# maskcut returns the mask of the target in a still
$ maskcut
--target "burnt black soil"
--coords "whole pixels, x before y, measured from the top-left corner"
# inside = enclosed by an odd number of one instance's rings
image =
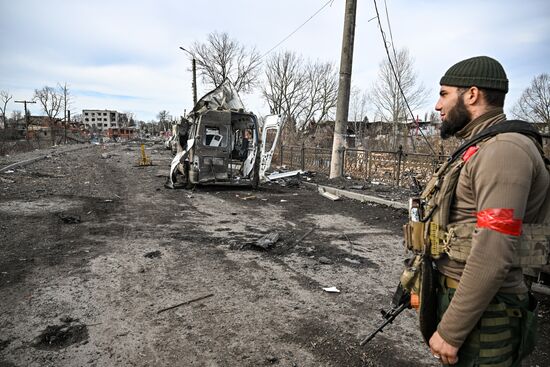
[[[88,331],[87,326],[79,323],[66,323],[58,325],[49,325],[35,340],[34,347],[39,349],[50,350],[57,350],[65,348],[71,345],[85,341],[88,339]]]

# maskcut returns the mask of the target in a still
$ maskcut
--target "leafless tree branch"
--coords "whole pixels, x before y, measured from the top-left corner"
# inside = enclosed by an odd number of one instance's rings
[[[517,101],[512,110],[512,115],[516,118],[527,120],[534,122],[539,122],[546,123],[550,130],[550,74],[546,73],[543,73],[533,78],[530,86],[524,90],[518,101]]]
[[[261,56],[255,47],[249,50],[235,40],[231,39],[227,33],[219,33],[215,32],[208,35],[207,41],[203,43],[199,42],[195,42],[191,48],[191,52],[194,56],[196,61],[199,74],[202,78],[203,82],[214,87],[218,87],[222,83],[224,79],[229,78],[233,83],[237,91],[246,93],[251,91],[258,85],[258,76],[261,70]]]
[[[57,117],[63,104],[63,95],[54,88],[49,86],[45,86],[40,89],[35,89],[34,96],[34,100],[38,101],[44,113],[49,117],[50,121]]]
[[[7,105],[9,102],[13,97],[7,90],[1,90],[0,93],[0,104],[1,102],[0,110],[2,118],[3,126],[5,129],[7,125],[6,113]]]

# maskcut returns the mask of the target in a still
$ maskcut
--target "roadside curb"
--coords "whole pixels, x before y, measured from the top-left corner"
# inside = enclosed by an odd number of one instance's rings
[[[0,168],[0,173],[4,172],[11,169],[18,167],[22,167],[43,159],[46,159],[51,156],[64,154],[76,151],[87,148],[93,145],[87,144],[87,145],[78,147],[73,149],[69,149],[61,151],[55,151],[48,154],[41,155],[37,157],[32,158],[11,164],[7,166]]]
[[[374,196],[357,193],[328,186],[302,181],[301,182],[307,186],[317,188],[321,188],[327,192],[336,195],[345,197],[363,202],[371,202],[384,205],[395,208],[407,210],[408,206],[404,203],[395,201],[388,200],[380,198]]]

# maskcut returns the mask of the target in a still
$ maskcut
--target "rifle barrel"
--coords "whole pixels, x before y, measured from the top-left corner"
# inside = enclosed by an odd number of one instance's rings
[[[394,309],[393,309],[387,314],[391,315],[385,319],[387,320],[372,333],[360,342],[360,346],[363,346],[375,337],[377,333],[382,332],[383,332],[383,330],[388,324],[392,323],[395,318],[405,309],[410,307],[410,302],[407,302],[400,304],[398,308]]]

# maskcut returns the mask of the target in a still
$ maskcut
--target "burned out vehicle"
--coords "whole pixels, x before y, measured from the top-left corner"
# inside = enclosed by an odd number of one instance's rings
[[[280,116],[268,116],[265,121],[262,139],[256,115],[246,111],[231,82],[227,80],[217,88],[200,99],[192,110],[178,125],[178,131],[176,140],[177,152],[172,162],[167,187],[190,186],[198,184],[220,184],[257,186],[269,167],[279,134],[281,122]],[[269,142],[269,150],[262,142]]]

